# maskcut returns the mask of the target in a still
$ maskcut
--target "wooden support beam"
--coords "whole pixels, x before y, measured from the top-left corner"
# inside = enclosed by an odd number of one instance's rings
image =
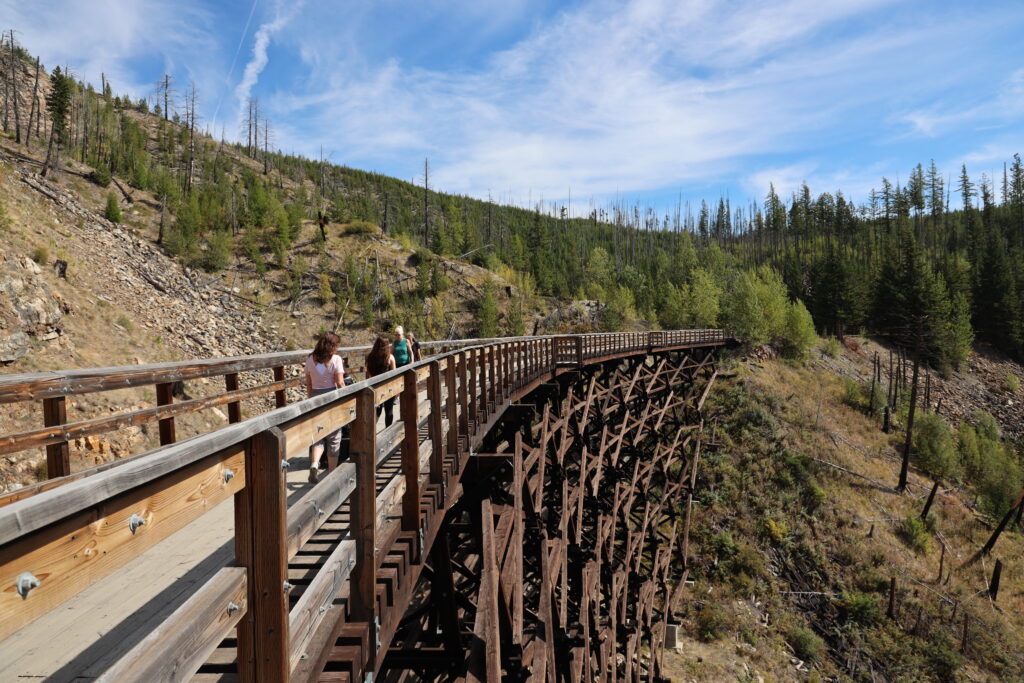
[[[370,387],[357,393],[357,414],[351,430],[350,454],[356,464],[357,481],[351,507],[351,525],[356,544],[356,563],[352,576],[350,595],[352,621],[367,623],[370,633],[370,643],[374,643],[378,637],[375,593],[376,589],[376,468],[376,420],[374,391]],[[372,647],[366,669],[372,672],[377,662],[375,658],[376,647]]]
[[[444,464],[444,444],[442,386],[444,379],[439,363],[431,360],[427,391],[429,414],[429,437],[431,441],[431,453],[429,470],[429,482],[442,487],[441,496],[443,500]]]
[[[287,395],[286,390],[283,388],[275,392],[275,404],[276,408],[284,407],[287,403]],[[280,382],[285,380],[285,366],[275,366],[273,369],[273,377],[275,382]]]
[[[175,442],[175,428],[174,417],[169,417],[159,420],[159,436],[161,445],[167,445]],[[170,405],[173,401],[173,383],[168,382],[156,384],[156,392],[157,404],[161,406],[166,405]]]
[[[239,401],[233,401],[227,404],[228,410],[228,419],[231,424],[241,422],[241,405]],[[225,376],[225,391],[230,392],[237,391],[239,387],[238,373],[230,373]]]
[[[51,479],[66,476],[71,474],[68,442],[65,440],[59,443],[48,445],[46,447],[47,477]],[[43,416],[44,426],[48,427],[62,425],[67,422],[65,396],[57,396],[43,399]]]
[[[404,436],[401,447],[401,464],[405,485],[405,491],[402,498],[402,518],[401,527],[403,531],[410,531],[418,534],[422,532],[422,525],[420,507],[420,491],[419,436],[418,432],[419,416],[419,399],[417,385],[417,375],[415,370],[410,370],[402,374],[406,383],[400,397],[401,418],[404,424]]]
[[[245,488],[236,501],[236,558],[247,569],[249,610],[238,626],[238,662],[240,678],[245,681],[287,680],[290,674],[289,651],[289,628],[287,572],[287,555],[285,537],[287,508],[284,471],[281,465],[285,449],[285,436],[275,427],[260,433],[250,439],[246,448],[246,468],[248,475]]]

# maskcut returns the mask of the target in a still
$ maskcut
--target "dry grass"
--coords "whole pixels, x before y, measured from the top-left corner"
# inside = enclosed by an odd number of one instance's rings
[[[803,367],[778,361],[737,365],[735,378],[726,383],[741,383],[767,407],[778,422],[780,446],[860,475],[854,475],[826,465],[815,466],[815,481],[824,490],[825,502],[812,513],[793,509],[777,510],[773,514],[824,555],[834,583],[850,582],[853,571],[872,558],[874,582],[887,586],[890,576],[897,579],[897,613],[901,631],[886,621],[878,627],[897,634],[912,630],[919,605],[931,633],[942,634],[951,647],[958,646],[964,611],[971,613],[970,639],[966,660],[958,673],[974,680],[998,680],[996,661],[1010,661],[1020,671],[1024,629],[1024,544],[1018,530],[1006,531],[991,557],[952,573],[948,581],[937,581],[943,544],[946,548],[944,575],[965,562],[985,541],[993,528],[971,509],[972,493],[946,484],[932,507],[929,551],[921,553],[908,546],[899,532],[906,517],[920,514],[933,481],[912,468],[908,490],[901,494],[893,490],[898,480],[902,434],[884,435],[877,420],[845,404],[842,377],[868,378],[870,352],[844,350],[835,358],[817,357]],[[819,675],[850,675],[840,666],[846,653],[834,653],[807,672],[798,670],[791,660],[792,654],[775,628],[741,616],[733,636],[713,644],[687,642],[681,654],[667,656],[674,680],[796,680],[814,680]],[[777,606],[771,621],[788,623],[789,616],[815,618],[816,610],[797,600],[778,595],[778,579],[770,579],[776,592],[760,598]],[[996,557],[1004,564],[998,602],[992,603],[985,592]],[[712,599],[699,579],[687,601]],[[702,524],[730,524],[730,520],[712,515],[700,518]],[[884,613],[884,588],[878,598]],[[747,663],[749,669],[737,668],[737,662]],[[699,541],[697,553],[706,553]],[[955,621],[950,615],[957,604]]]

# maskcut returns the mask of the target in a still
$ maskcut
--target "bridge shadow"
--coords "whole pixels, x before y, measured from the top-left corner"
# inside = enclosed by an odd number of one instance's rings
[[[218,571],[232,562],[234,558],[234,542],[232,538],[212,552],[198,564],[124,619],[57,671],[44,680],[59,683],[75,681],[91,681],[97,678],[124,654],[140,642],[192,595],[195,589],[207,581]]]

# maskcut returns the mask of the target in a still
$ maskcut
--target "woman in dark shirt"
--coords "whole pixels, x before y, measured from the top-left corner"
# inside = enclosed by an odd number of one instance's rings
[[[366,358],[366,368],[367,378],[385,373],[396,368],[396,363],[389,340],[383,336],[378,336],[370,352]],[[383,409],[385,417],[385,426],[390,426],[393,421],[393,411],[395,398],[391,398],[376,408],[376,413],[378,417]]]

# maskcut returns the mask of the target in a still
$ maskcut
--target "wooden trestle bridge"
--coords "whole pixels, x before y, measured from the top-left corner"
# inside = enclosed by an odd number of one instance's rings
[[[300,381],[294,371],[307,352],[0,377],[0,404],[41,401],[45,427],[0,437],[0,455],[46,446],[49,480],[0,497],[0,679],[263,681],[474,680],[537,681],[658,680],[669,605],[685,579],[689,509],[701,446],[701,409],[715,378],[715,352],[730,341],[720,329],[514,338],[426,344],[427,359],[322,396],[287,404],[286,390]],[[159,422],[160,448],[84,471],[70,472],[67,442],[148,421]],[[64,401],[74,395],[132,387],[156,387],[157,406],[69,423]],[[342,425],[350,430],[350,456],[315,484],[305,484],[305,460],[310,444]],[[176,443],[175,416],[226,404],[231,425]],[[175,382],[224,377],[223,393],[175,401]],[[276,408],[243,421],[241,402],[273,395]],[[397,397],[401,412],[389,428],[380,424],[374,407]],[[269,371],[274,382],[240,389],[239,377]],[[344,349],[356,368],[366,349]]]

